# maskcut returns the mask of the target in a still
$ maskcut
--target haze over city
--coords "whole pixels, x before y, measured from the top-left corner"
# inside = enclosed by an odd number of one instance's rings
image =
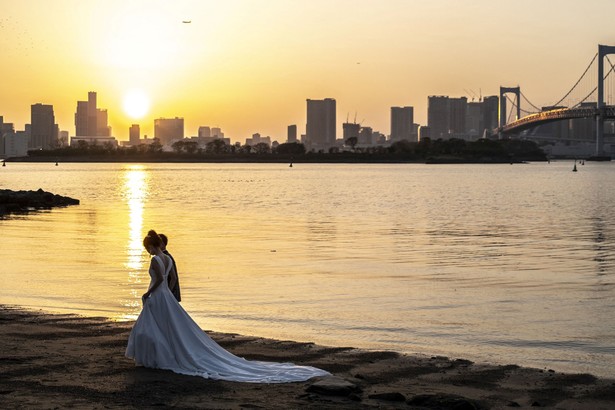
[[[597,44],[615,44],[615,35],[611,29],[615,3],[603,0],[585,2],[561,1],[557,3],[526,1],[381,1],[229,1],[224,3],[207,1],[54,1],[53,7],[45,7],[42,2],[0,0],[3,11],[0,21],[0,42],[3,52],[0,115],[20,129],[30,121],[30,104],[52,104],[59,127],[73,135],[76,104],[88,91],[97,90],[99,105],[107,109],[114,137],[126,141],[130,124],[140,123],[142,134],[152,135],[155,117],[184,117],[186,135],[196,135],[199,125],[220,126],[233,141],[242,141],[256,132],[283,141],[289,124],[297,124],[299,133],[305,132],[305,99],[336,98],[339,134],[347,116],[388,135],[390,129],[390,106],[414,106],[416,123],[425,124],[428,95],[465,96],[469,99],[498,94],[499,86],[521,86],[525,95],[538,105],[551,105],[573,84],[596,51]]]

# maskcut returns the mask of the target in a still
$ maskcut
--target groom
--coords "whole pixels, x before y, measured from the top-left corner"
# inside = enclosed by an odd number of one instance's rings
[[[181,302],[181,298],[179,280],[176,264],[174,259],[172,255],[168,252],[166,248],[168,241],[167,236],[163,234],[159,234],[162,241],[163,246],[162,247],[162,251],[171,258],[173,265],[172,269],[174,270],[177,279],[174,286],[171,290],[172,293],[178,302]],[[169,283],[171,278],[168,278]]]

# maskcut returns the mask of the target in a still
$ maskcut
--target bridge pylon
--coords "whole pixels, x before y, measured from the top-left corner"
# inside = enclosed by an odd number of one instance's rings
[[[503,127],[506,123],[507,119],[506,116],[507,110],[506,103],[506,99],[505,95],[508,93],[512,93],[515,94],[516,100],[515,99],[516,107],[516,116],[515,120],[521,119],[520,100],[520,87],[504,87],[500,86],[499,103],[499,127]]]
[[[604,90],[604,57],[609,54],[615,54],[615,46],[598,45],[598,82],[597,91],[598,95],[597,102],[596,131],[596,148],[595,155],[598,157],[604,156],[604,151],[603,147],[604,143],[604,121],[605,113]]]

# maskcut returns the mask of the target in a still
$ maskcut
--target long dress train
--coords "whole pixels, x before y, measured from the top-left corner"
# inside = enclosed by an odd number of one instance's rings
[[[169,289],[167,278],[173,264],[167,263],[167,269],[160,256],[154,256],[151,261],[149,272],[151,279],[150,288],[154,282],[155,274],[153,268],[153,263],[159,263],[164,269],[163,281],[151,294],[145,302],[142,310],[130,334],[126,351],[126,357],[134,359],[137,364],[146,367],[171,370],[176,373],[230,381],[261,383],[278,383],[304,381],[314,377],[331,375],[327,372],[311,366],[301,366],[290,363],[280,363],[256,361],[250,361],[234,355],[220,346],[201,329],[177,301]]]

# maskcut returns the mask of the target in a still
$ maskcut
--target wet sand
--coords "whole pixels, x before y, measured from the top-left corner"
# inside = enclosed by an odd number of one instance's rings
[[[456,358],[404,355],[393,352],[361,350],[349,347],[328,347],[290,341],[283,341],[207,331],[218,343],[238,356],[256,360],[291,362],[319,367],[333,373],[333,377],[319,378],[300,383],[278,384],[262,384],[227,382],[180,375],[167,371],[137,367],[123,355],[132,323],[117,323],[106,319],[53,314],[0,305],[0,409],[80,409],[149,408],[262,409],[324,408],[347,409],[375,408],[408,409],[487,409],[510,408],[615,409],[615,380],[599,378],[586,374],[565,374],[543,369],[524,368],[514,365],[487,365]]]

